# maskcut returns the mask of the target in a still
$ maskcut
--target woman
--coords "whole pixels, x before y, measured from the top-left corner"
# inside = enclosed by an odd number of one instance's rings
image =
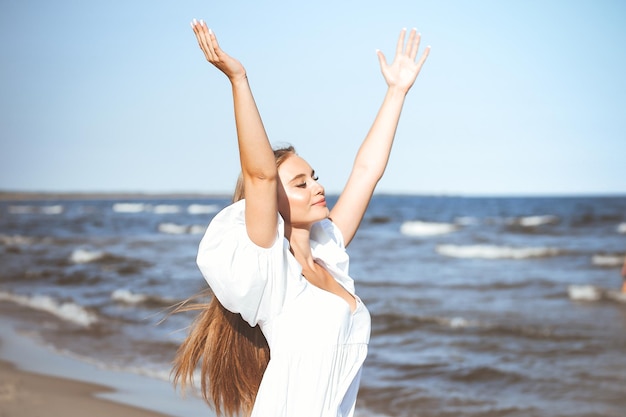
[[[238,414],[267,417],[353,416],[363,361],[366,356],[370,330],[370,315],[354,290],[354,284],[348,273],[348,257],[344,249],[353,238],[387,163],[404,100],[428,55],[428,47],[416,63],[420,36],[412,29],[405,47],[406,29],[399,35],[394,62],[388,65],[382,52],[377,51],[382,72],[388,87],[382,106],[356,157],[351,175],[335,206],[329,211],[324,192],[312,167],[291,148],[273,150],[268,140],[243,65],[220,49],[215,35],[202,21],[193,20],[192,27],[206,59],[228,77],[232,87],[241,166],[241,174],[233,204],[223,210],[212,220],[200,245],[197,262],[215,297],[200,315],[178,353],[173,370],[175,383],[192,383],[195,366],[201,363],[201,385],[203,396],[220,414],[231,415]]]

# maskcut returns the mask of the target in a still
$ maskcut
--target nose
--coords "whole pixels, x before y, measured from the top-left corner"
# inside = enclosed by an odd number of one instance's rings
[[[324,195],[325,193],[324,187],[316,180],[314,178],[313,183],[313,189],[315,193],[315,195]]]

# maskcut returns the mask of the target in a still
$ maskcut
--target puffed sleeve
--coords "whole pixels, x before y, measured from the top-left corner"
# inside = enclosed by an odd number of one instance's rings
[[[227,207],[215,216],[209,225],[199,246],[197,262],[199,268],[214,294],[225,308],[234,313],[239,313],[252,326],[269,319],[280,310],[283,304],[286,291],[286,278],[288,267],[285,252],[289,245],[284,236],[284,221],[278,214],[278,225],[274,244],[269,248],[262,248],[251,241],[245,228],[245,199]]]

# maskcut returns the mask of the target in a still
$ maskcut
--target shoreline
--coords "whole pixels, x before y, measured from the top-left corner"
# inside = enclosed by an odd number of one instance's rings
[[[100,385],[68,379],[48,376],[21,370],[11,363],[0,359],[0,412],[1,416],[24,417],[44,414],[53,417],[77,417],[87,415],[91,417],[105,417],[113,415],[123,415],[127,417],[167,417],[167,415],[118,403],[97,397],[98,393],[110,392],[111,388]]]
[[[214,416],[212,410],[199,399],[190,395],[183,397],[175,390],[171,383],[132,373],[107,369],[60,354],[19,333],[14,327],[15,323],[0,302],[0,316],[4,319],[0,323],[0,415],[8,417],[29,417],[35,415],[43,415],[65,417],[81,417],[85,415],[92,417],[102,417],[114,415],[123,415],[129,417],[183,417],[194,415]]]

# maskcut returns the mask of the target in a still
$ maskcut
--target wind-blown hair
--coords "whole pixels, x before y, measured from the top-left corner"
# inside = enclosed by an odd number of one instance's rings
[[[218,416],[247,416],[251,413],[259,387],[270,357],[268,344],[258,325],[252,328],[239,314],[230,312],[213,296],[209,303],[196,304],[185,302],[178,306],[174,312],[200,310],[190,329],[188,335],[179,348],[174,359],[172,371],[174,385],[180,385],[182,391],[194,386],[194,373],[199,366],[200,388],[202,397],[216,412]],[[296,151],[291,145],[274,150],[277,167]],[[246,197],[241,174],[240,174],[233,197],[233,203]],[[193,298],[209,295],[211,291],[207,290]]]

